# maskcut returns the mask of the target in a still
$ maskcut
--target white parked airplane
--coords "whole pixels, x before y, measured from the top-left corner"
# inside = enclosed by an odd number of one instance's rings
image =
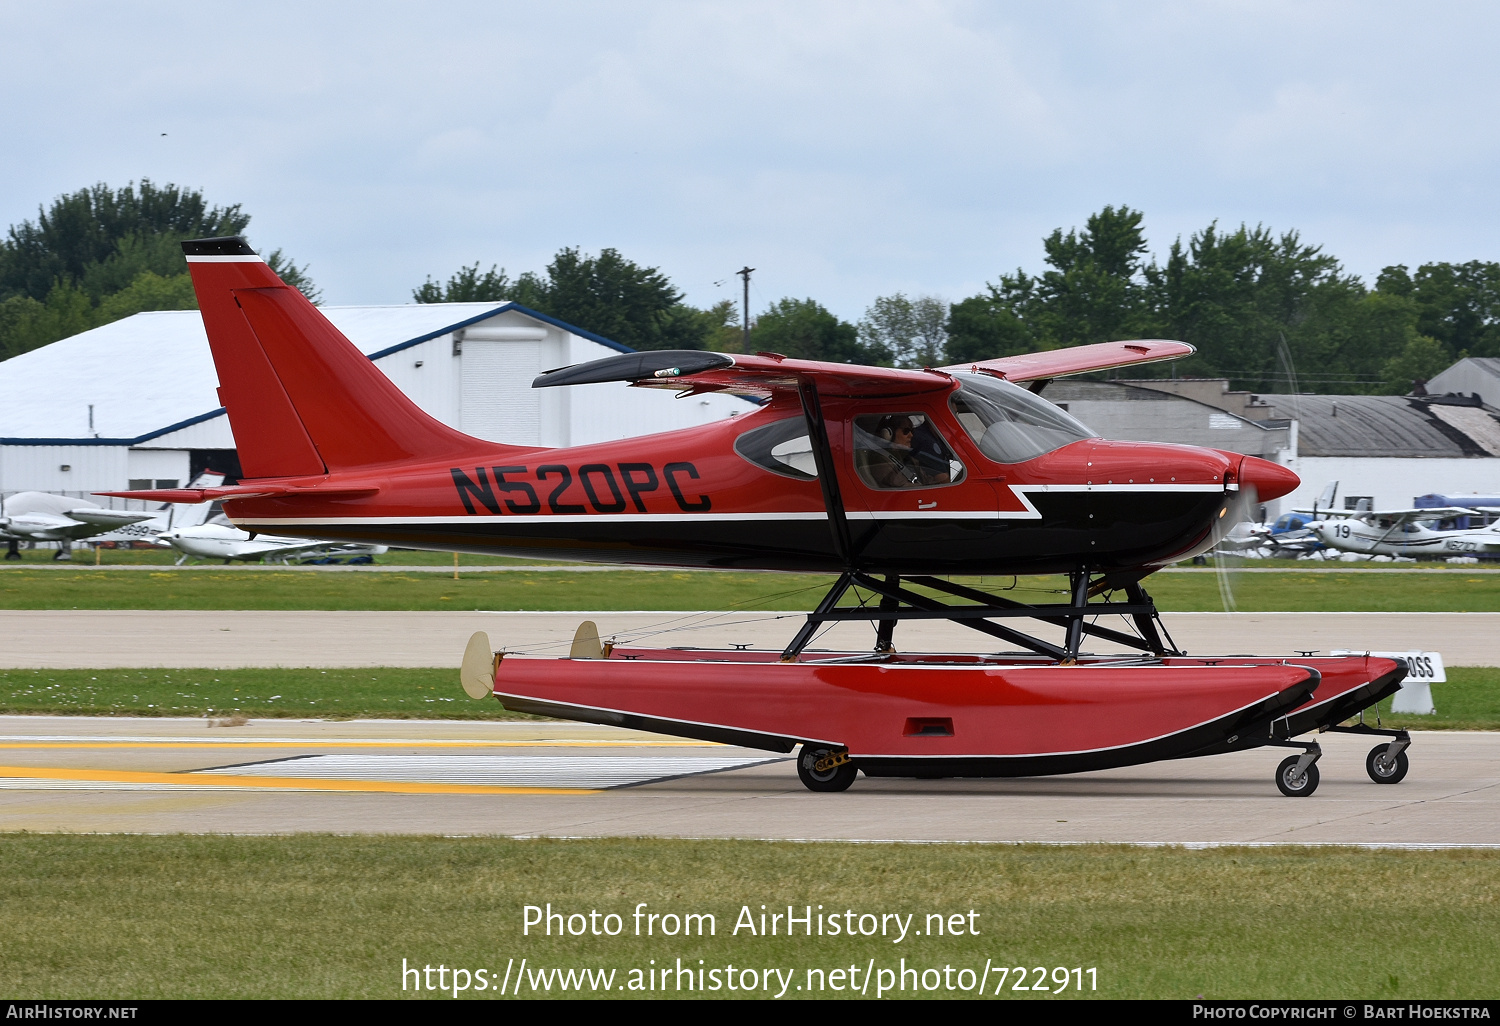
[[[54,559],[69,559],[72,542],[86,539],[92,543],[150,541],[162,531],[175,527],[196,526],[207,520],[212,503],[202,503],[185,507],[166,503],[156,511],[128,511],[107,509],[87,500],[36,491],[26,491],[9,496],[0,507],[0,537],[15,541],[54,541],[63,543]],[[191,483],[192,488],[215,487],[222,483],[223,475],[205,471]]]
[[[1323,512],[1323,518],[1307,524],[1307,528],[1329,547],[1354,553],[1436,559],[1458,556],[1500,556],[1500,522],[1483,527],[1458,530],[1442,530],[1432,526],[1440,521],[1463,516],[1484,518],[1482,511],[1458,507],[1383,511]]]
[[[259,534],[255,535],[225,524],[210,523],[161,531],[156,537],[158,543],[169,545],[181,553],[176,564],[181,565],[190,557],[221,559],[227,563],[232,560],[257,561],[283,561],[287,558],[321,553],[344,555],[378,555],[386,552],[389,547],[382,545],[365,545]]]

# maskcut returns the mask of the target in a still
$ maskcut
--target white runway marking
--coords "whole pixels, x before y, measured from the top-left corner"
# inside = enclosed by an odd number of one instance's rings
[[[279,760],[200,771],[235,776],[378,781],[403,781],[439,784],[466,784],[517,787],[608,789],[782,761],[778,758],[732,757],[673,757],[427,756],[334,754]]]

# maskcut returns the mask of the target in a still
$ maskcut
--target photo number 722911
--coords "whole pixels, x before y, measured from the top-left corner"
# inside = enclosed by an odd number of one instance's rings
[[[1005,989],[1006,982],[1014,972],[1014,980],[1009,989],[1013,991],[1050,991],[1054,993],[1063,993],[1071,987],[1074,991],[1088,990],[1097,991],[1097,971],[1095,967],[1055,967],[1050,972],[1044,967],[997,967],[991,968],[991,974],[1000,974],[1000,980],[992,993],[998,994]]]

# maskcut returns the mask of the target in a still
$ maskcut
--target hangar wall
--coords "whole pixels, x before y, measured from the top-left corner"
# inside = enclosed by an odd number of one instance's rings
[[[128,450],[121,445],[79,445],[0,446],[0,492],[7,494],[30,490],[52,492],[86,492],[101,487],[100,482],[128,480]]]
[[[1402,509],[1411,507],[1415,498],[1424,494],[1435,493],[1453,496],[1467,493],[1493,495],[1500,487],[1500,459],[1492,458],[1309,457],[1303,456],[1283,461],[1303,479],[1299,489],[1278,501],[1276,508],[1280,512],[1310,507],[1331,480],[1340,482],[1335,505],[1342,510],[1345,497],[1369,496],[1375,509]]]

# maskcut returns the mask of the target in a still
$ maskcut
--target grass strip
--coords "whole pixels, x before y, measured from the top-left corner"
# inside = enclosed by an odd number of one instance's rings
[[[495,700],[473,701],[461,689],[456,668],[369,668],[347,669],[291,668],[211,669],[8,670],[0,671],[0,714],[168,716],[222,717],[237,714],[254,718],[349,718],[499,720],[534,719],[523,714],[507,712]]]
[[[706,609],[808,610],[833,582],[827,575],[656,571],[474,573],[451,577],[432,573],[326,574],[298,571],[245,573],[164,569],[134,573],[16,568],[0,573],[0,609],[515,610],[661,610]],[[1500,611],[1500,575],[1424,574],[1369,574],[1351,573],[1228,575],[1235,604],[1240,611]],[[1161,575],[1150,578],[1146,584],[1163,612],[1224,610],[1219,580],[1214,574]],[[1065,601],[1065,582],[1057,577],[954,578],[1027,602]]]
[[[407,718],[485,720],[531,718],[503,710],[495,700],[473,701],[461,691],[456,668],[420,668],[319,669],[313,668],[182,669],[97,669],[93,670],[17,669],[0,671],[0,714],[175,716],[224,716],[236,713],[253,718]],[[1447,682],[1431,685],[1437,714],[1428,717],[1390,713],[1390,698],[1379,705],[1382,724],[1418,730],[1500,730],[1500,668],[1449,668]],[[1375,714],[1367,711],[1366,722],[1375,723]]]
[[[1113,998],[1489,998],[1500,970],[1500,851],[1370,852],[1348,849],[1138,849],[1116,846],[855,845],[645,839],[549,840],[329,837],[8,835],[0,841],[0,989],[16,998],[339,998],[452,997],[403,985],[402,964],[433,967],[482,969],[498,983],[511,959],[533,970],[520,991],[526,997],[747,997],[764,991],[644,990],[644,970],[688,968],[791,971],[785,998],[849,996],[847,969],[857,967],[856,991],[867,968],[929,970],[930,992],[914,976],[887,997],[966,997],[984,965],[1047,968],[1096,968],[1097,990],[1079,996]],[[913,934],[856,936],[759,936],[760,906],[837,915],[911,914]],[[621,916],[620,936],[522,936],[523,907],[549,904],[554,912]],[[634,936],[632,913],[644,901],[647,913],[711,913],[713,936]],[[613,990],[543,988],[538,975],[552,969],[614,969]],[[844,991],[819,990],[808,969],[843,970]],[[1000,997],[1011,1000],[1067,1000],[1074,995],[1011,990],[1013,971]],[[959,916],[963,935],[927,933],[935,914]],[[757,935],[733,930],[743,907],[756,919]],[[489,988],[459,996],[491,999]]]

